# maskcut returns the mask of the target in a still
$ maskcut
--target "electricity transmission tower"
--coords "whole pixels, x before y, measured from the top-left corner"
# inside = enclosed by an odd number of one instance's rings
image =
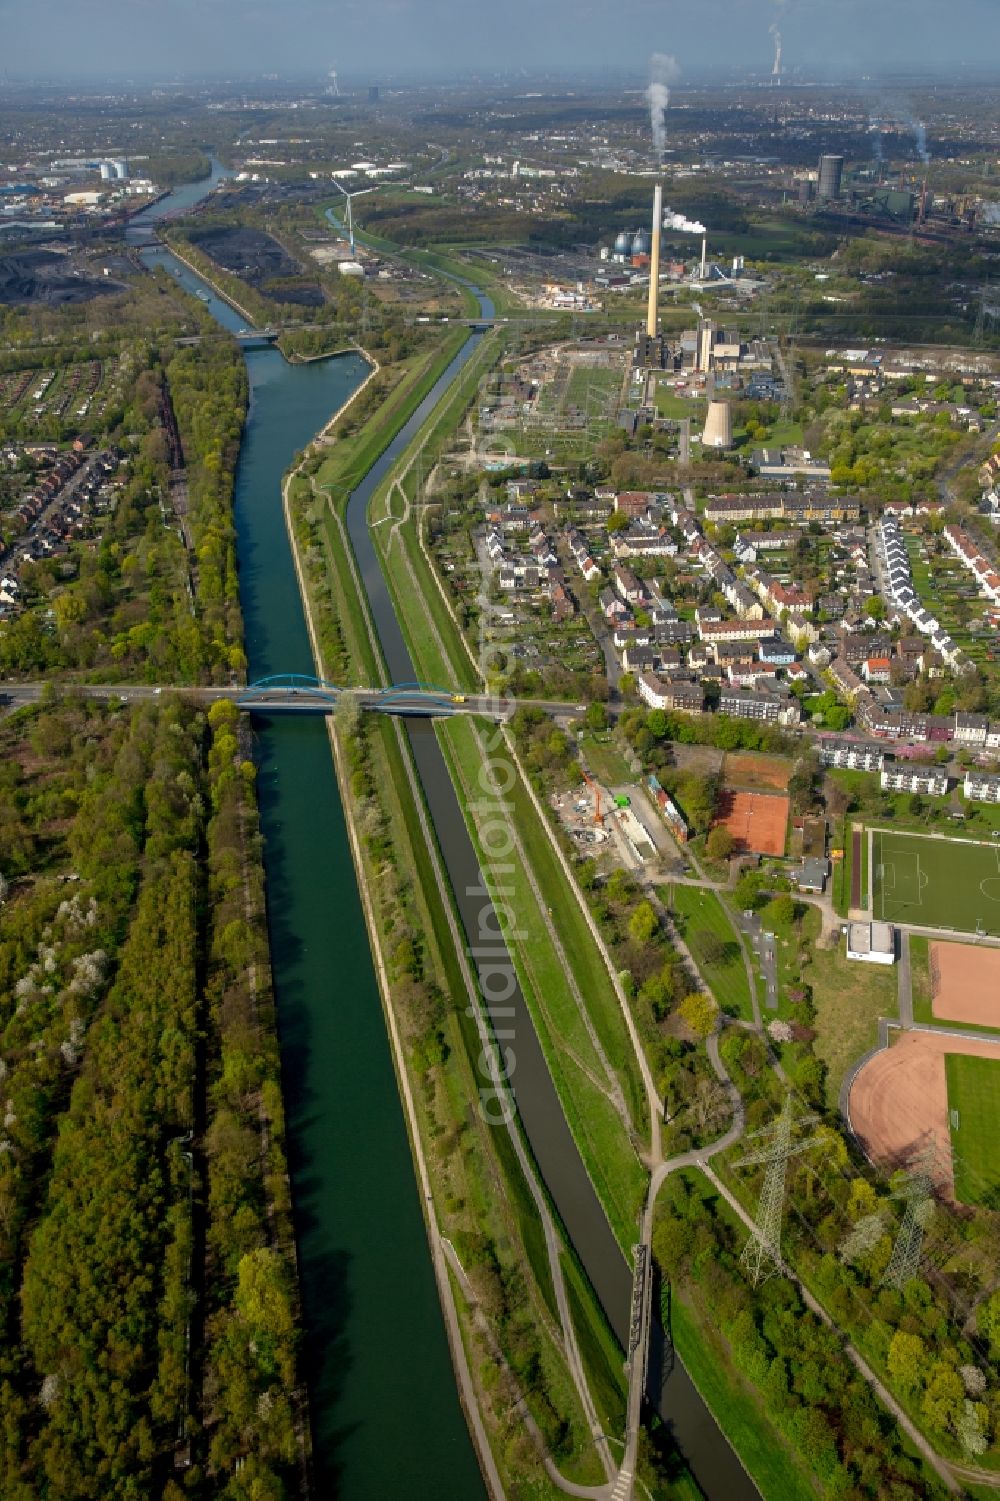
[[[984,345],[986,332],[995,333],[1000,314],[1000,308],[997,304],[997,293],[988,286],[984,286],[980,292],[976,320],[973,333],[973,343],[977,348]]]
[[[905,1204],[903,1221],[896,1238],[890,1260],[882,1280],[883,1285],[901,1290],[918,1273],[923,1244],[924,1234],[933,1212],[933,1190],[938,1171],[936,1147],[932,1145],[928,1150],[911,1159],[907,1169],[907,1182],[892,1196]]]
[[[792,1096],[788,1093],[781,1114],[773,1123],[747,1139],[761,1138],[763,1143],[760,1149],[743,1157],[737,1165],[743,1167],[764,1163],[767,1170],[759,1202],[756,1226],[741,1255],[741,1261],[754,1287],[781,1269],[781,1229],[788,1160],[807,1149],[816,1141],[815,1137],[793,1142],[792,1135],[794,1126],[806,1127],[819,1118],[812,1113],[795,1120]]]

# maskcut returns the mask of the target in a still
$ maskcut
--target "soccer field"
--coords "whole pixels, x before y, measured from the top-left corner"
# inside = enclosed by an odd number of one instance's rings
[[[1000,937],[1000,849],[968,842],[914,837],[878,830],[873,833],[873,868],[871,873],[874,917],[878,920]]]
[[[1000,1182],[1000,1060],[949,1053],[945,1060],[956,1197],[964,1204],[992,1206],[997,1200]]]

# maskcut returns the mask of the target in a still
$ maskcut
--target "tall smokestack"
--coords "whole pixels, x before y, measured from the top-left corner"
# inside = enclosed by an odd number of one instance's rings
[[[702,240],[702,249],[700,271],[700,280],[705,281],[707,273],[707,235]]]
[[[658,182],[654,188],[650,265],[650,277],[646,331],[649,338],[655,338],[658,332],[658,296],[661,228],[663,216],[662,195],[662,185]]]

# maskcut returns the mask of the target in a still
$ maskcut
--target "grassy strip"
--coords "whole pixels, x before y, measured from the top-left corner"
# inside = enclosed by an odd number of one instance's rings
[[[390,368],[397,376],[394,386],[373,415],[356,432],[336,437],[336,442],[319,469],[318,480],[322,486],[345,498],[361,481],[439,378],[469,337],[467,329],[460,327],[447,330],[441,345]]]
[[[670,1328],[677,1354],[709,1409],[766,1501],[815,1501],[821,1493],[799,1466],[795,1454],[767,1420],[766,1410],[731,1363],[726,1343],[720,1338],[708,1311],[700,1309],[696,1302],[674,1292],[670,1307]]]
[[[566,1290],[581,1357],[597,1414],[605,1433],[612,1436],[624,1433],[626,1422],[627,1389],[622,1352],[595,1299],[589,1281],[573,1256],[563,1255],[562,1262]]]
[[[1000,1131],[1000,1064],[993,1058],[948,1054],[945,1058],[947,1089],[956,1195],[962,1204],[992,1207],[1000,1188],[1000,1162],[997,1157],[996,1144]]]
[[[697,933],[706,931],[726,947],[724,957],[707,962],[701,955],[696,941],[693,951],[699,969],[720,1006],[730,1015],[749,1020],[753,1020],[753,1009],[742,951],[729,917],[716,893],[708,889],[674,883],[665,894],[678,922],[679,931],[689,946]]]
[[[600,1468],[589,1446],[582,1411],[550,1328],[558,1320],[543,1233],[534,1204],[506,1131],[492,1129],[468,1110],[477,1088],[478,1034],[464,1004],[452,1008],[447,1017],[448,1055],[439,1066],[439,1089],[447,1099],[447,1117],[455,1122],[457,1150],[443,1148],[431,1114],[435,1089],[421,1057],[408,1048],[408,1060],[429,1161],[437,1169],[439,1213],[462,1253],[467,1235],[473,1243],[482,1229],[506,1236],[509,1250],[512,1230],[521,1247],[517,1258],[535,1281],[532,1300],[539,1299],[548,1317],[537,1306],[532,1318],[541,1341],[539,1392],[544,1392],[550,1404],[565,1416],[574,1437],[574,1459],[560,1461],[570,1475],[587,1483],[600,1478]],[[401,873],[407,878],[423,919],[422,928],[434,969],[446,982],[449,996],[463,997],[464,984],[437,884],[419,878],[425,867],[423,834],[393,724],[379,719],[372,727],[372,748],[381,771],[379,784]],[[378,892],[378,872],[369,866],[369,890]],[[496,1168],[503,1177],[504,1194],[496,1195]],[[533,1406],[534,1388],[525,1391],[529,1406]],[[458,1307],[464,1307],[464,1296],[459,1292]]]
[[[585,1063],[589,1074],[600,1080],[604,1072],[591,1044],[567,980],[563,964],[540,913],[517,849],[505,857],[505,883],[512,891],[505,899],[518,939],[508,941],[514,964],[566,1117],[589,1174],[621,1247],[626,1250],[635,1239],[636,1222],[645,1187],[645,1175],[620,1119],[604,1093],[569,1055],[570,1051]],[[440,726],[440,742],[456,785],[463,791],[467,825],[488,881],[492,859],[480,841],[478,828],[467,807],[475,798],[481,755],[470,721],[454,719]],[[560,888],[536,873],[541,889],[555,893]],[[566,951],[576,956],[576,947],[559,923]],[[582,993],[590,994],[584,974],[576,972]],[[527,847],[526,828],[518,819],[518,829]]]
[[[913,1007],[915,1020],[932,1021],[932,994],[929,947],[930,940],[926,936],[911,934],[909,940]]]
[[[388,522],[375,530],[376,542],[385,579],[420,681],[429,684],[452,687],[461,691],[476,692],[482,687],[458,636],[455,626],[416,538],[411,521],[395,528]],[[407,561],[401,566],[398,551],[402,547]],[[397,491],[393,502],[398,509],[399,499]]]

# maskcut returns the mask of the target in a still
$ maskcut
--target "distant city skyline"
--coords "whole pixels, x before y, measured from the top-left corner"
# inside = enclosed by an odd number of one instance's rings
[[[293,75],[336,68],[342,81],[357,77],[484,75],[522,66],[529,72],[606,69],[641,73],[653,51],[672,55],[682,76],[696,77],[708,66],[758,74],[770,73],[774,55],[773,27],[781,30],[783,73],[858,78],[909,70],[940,74],[967,67],[981,75],[1000,48],[999,0],[951,0],[945,21],[940,0],[620,0],[614,11],[596,0],[512,0],[501,6],[471,6],[464,0],[282,0],[269,5],[247,0],[32,0],[0,0],[0,25],[4,39],[0,70],[7,77],[140,78],[281,73]]]

